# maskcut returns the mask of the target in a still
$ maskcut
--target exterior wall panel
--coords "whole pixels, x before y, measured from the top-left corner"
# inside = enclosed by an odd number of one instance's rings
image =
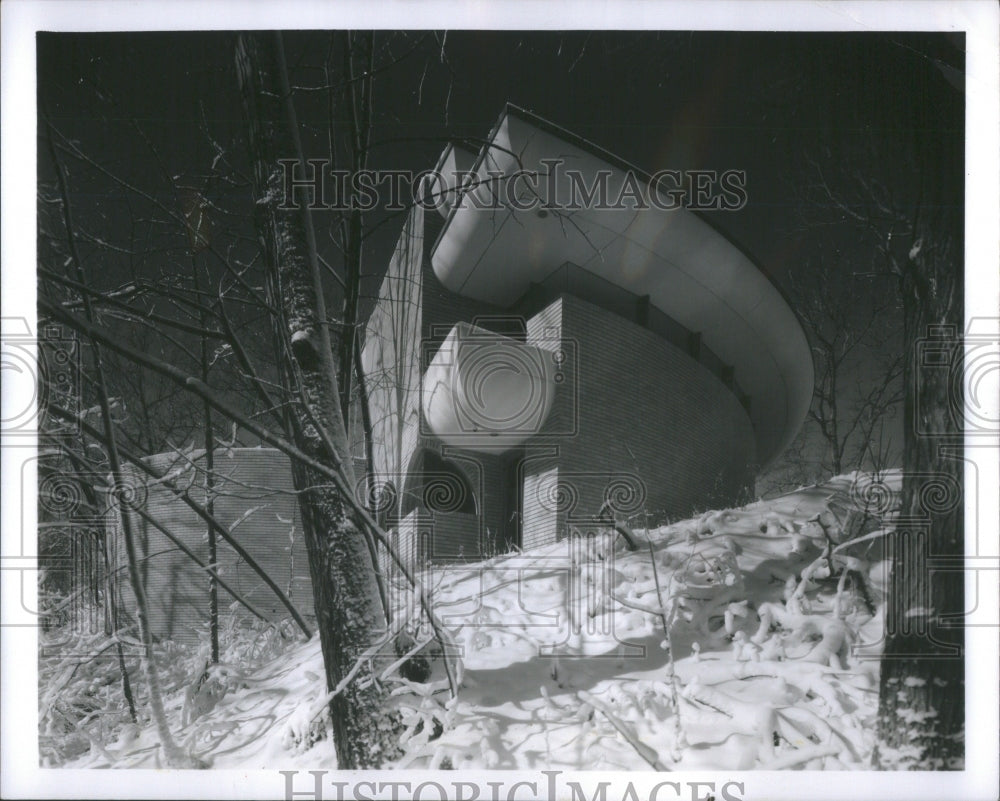
[[[525,493],[525,545],[544,537],[544,528],[552,537],[553,513],[558,536],[570,525],[584,526],[610,495],[623,515],[638,514],[643,507],[658,516],[681,517],[710,507],[733,502],[752,480],[755,457],[753,432],[747,413],[732,392],[715,376],[681,350],[650,331],[571,295],[563,295],[529,322],[529,341],[538,336],[541,329],[557,330],[567,352],[575,352],[577,359],[567,361],[564,381],[560,383],[547,429],[531,446],[550,445],[558,454],[527,463]],[[557,469],[559,486],[553,486],[552,470]],[[541,499],[550,498],[547,510]]]
[[[302,614],[312,615],[313,607],[309,567],[288,457],[273,449],[242,448],[216,451],[214,515],[287,594]],[[207,627],[209,604],[209,576],[172,542],[134,510],[130,514],[148,602],[151,631],[158,637],[194,642],[199,628]],[[206,523],[162,484],[135,474],[132,479],[142,508],[207,563],[209,559]],[[228,544],[217,536],[217,557],[221,577],[265,616],[277,620],[288,616],[287,610],[259,577]],[[151,456],[147,462],[158,471],[169,471],[174,484],[188,488],[194,500],[203,502],[204,452],[190,454],[190,465],[173,453]],[[121,569],[117,573],[126,611],[133,614],[136,603],[128,580],[120,521],[113,532]],[[235,601],[221,586],[218,590],[220,611]]]

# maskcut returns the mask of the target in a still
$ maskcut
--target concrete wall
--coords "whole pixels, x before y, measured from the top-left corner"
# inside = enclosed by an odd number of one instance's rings
[[[219,449],[215,455],[215,516],[292,599],[302,614],[312,614],[313,608],[308,561],[288,457],[273,449],[242,448],[229,450]],[[207,628],[209,601],[208,576],[170,540],[133,510],[130,514],[147,595],[151,630],[158,637],[195,642],[198,628]],[[208,563],[207,525],[166,487],[139,474],[132,478],[142,508]],[[217,557],[222,578],[270,619],[288,618],[288,612],[274,594],[227,543],[218,538]],[[189,487],[194,501],[204,501],[204,451],[193,454],[189,465],[172,453],[150,457],[148,463],[158,471],[169,470],[175,485]],[[117,573],[126,610],[134,613],[134,598],[129,584],[120,521],[113,532],[120,569]],[[228,609],[234,598],[219,587],[219,610]]]

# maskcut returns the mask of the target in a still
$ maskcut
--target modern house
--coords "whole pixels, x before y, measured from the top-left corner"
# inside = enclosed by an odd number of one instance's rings
[[[745,254],[696,213],[657,194],[657,183],[610,154],[523,110],[507,106],[478,154],[455,144],[446,148],[405,223],[365,330],[362,358],[372,427],[373,483],[365,489],[401,557],[408,563],[473,560],[517,547],[528,549],[617,521],[673,518],[738,502],[753,483],[758,468],[778,456],[798,431],[812,396],[813,365],[805,334],[781,293]],[[289,460],[267,448],[228,448],[216,453],[214,514],[304,614],[312,611],[309,569]],[[148,516],[208,561],[206,524],[162,485],[135,475],[148,517],[132,512],[154,633],[189,640],[208,617],[207,577]],[[276,596],[235,552],[220,544],[218,560],[225,580],[269,618],[287,615]],[[202,453],[152,455],[149,464],[185,485],[197,486]],[[355,455],[366,453],[362,425],[353,425]]]
[[[409,562],[475,558],[515,547],[529,548],[595,526],[595,519],[650,514],[675,517],[740,499],[760,468],[775,458],[795,436],[809,406],[813,385],[812,359],[804,332],[784,296],[750,258],[660,183],[592,144],[526,111],[508,105],[477,154],[456,144],[446,147],[407,219],[366,329],[363,357],[373,427],[374,471],[380,516]]]

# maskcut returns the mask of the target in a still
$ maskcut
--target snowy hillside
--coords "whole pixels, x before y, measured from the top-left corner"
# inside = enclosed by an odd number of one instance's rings
[[[462,688],[452,700],[440,656],[427,683],[408,682],[391,669],[384,674],[406,724],[400,768],[620,770],[695,769],[867,768],[874,737],[878,690],[878,655],[886,573],[876,517],[890,510],[900,477],[895,472],[879,485],[852,475],[737,510],[718,511],[635,535],[639,547],[631,552],[622,537],[569,538],[551,546],[470,565],[437,567],[422,574],[438,615],[453,638],[458,653],[450,656]],[[258,628],[251,635],[229,636],[222,664],[203,673],[205,654],[171,648],[163,661],[171,728],[177,740],[203,761],[217,768],[332,768],[335,760],[327,729],[320,645]],[[43,675],[41,743],[50,763],[76,767],[156,767],[161,763],[155,730],[99,715],[68,732],[54,711],[83,674],[73,679]]]

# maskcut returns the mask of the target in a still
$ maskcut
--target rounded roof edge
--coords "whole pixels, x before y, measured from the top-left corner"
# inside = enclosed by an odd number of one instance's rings
[[[814,376],[812,358],[805,330],[791,300],[774,279],[729,236],[703,214],[680,208],[574,208],[571,212],[538,214],[535,209],[515,210],[505,206],[480,208],[469,196],[484,189],[480,186],[451,208],[431,252],[432,266],[442,283],[457,294],[511,306],[528,288],[568,261],[637,294],[650,296],[650,303],[702,336],[704,343],[736,370],[737,379],[751,397],[751,417],[757,437],[759,461],[766,465],[786,448],[798,431],[812,401]],[[652,177],[599,147],[517,106],[505,107],[472,169],[486,179],[491,171],[510,175],[520,169],[539,169],[544,159],[559,157],[586,176],[608,171],[612,187],[621,186],[629,174],[649,187]]]

